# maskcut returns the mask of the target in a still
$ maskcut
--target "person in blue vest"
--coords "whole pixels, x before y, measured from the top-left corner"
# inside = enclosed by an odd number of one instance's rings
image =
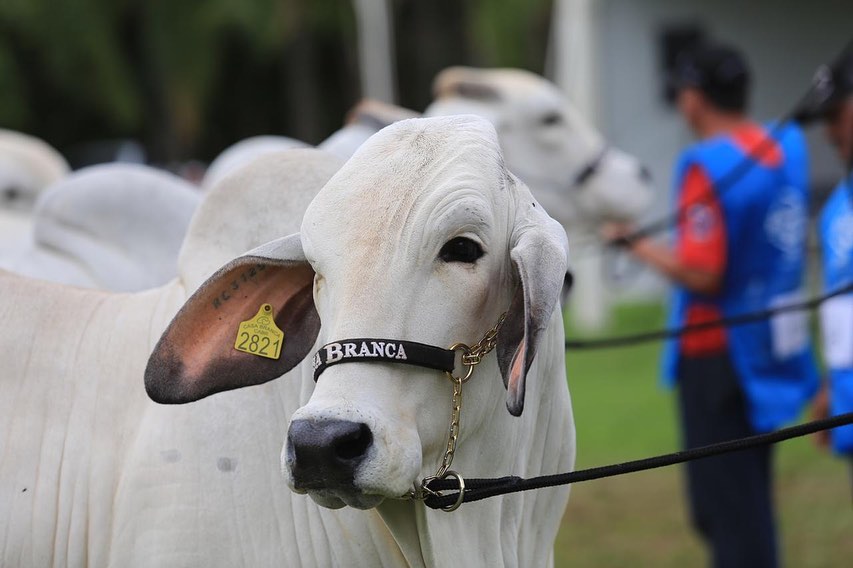
[[[761,126],[746,115],[750,73],[744,57],[733,47],[706,44],[680,57],[673,77],[678,111],[698,140],[683,151],[675,164],[674,205],[678,212],[674,246],[665,246],[647,237],[631,239],[632,227],[612,223],[603,228],[604,237],[627,247],[634,256],[666,276],[673,284],[669,325],[673,327],[702,323],[791,303],[802,299],[807,221],[807,157],[802,132],[794,125]],[[717,326],[685,333],[665,347],[663,383],[677,388],[684,447],[696,447],[770,431],[796,418],[818,388],[819,380],[813,358],[805,313],[787,312],[766,321],[728,327]],[[770,446],[691,462],[687,466],[687,491],[693,524],[708,545],[713,567],[774,567],[779,564],[774,512]]]
[[[818,224],[818,230],[822,259],[824,291],[828,293],[853,283],[853,42],[832,66],[822,66],[815,75],[813,104],[804,106],[798,117],[802,123],[822,118],[826,126],[827,137],[836,150],[846,173],[832,193],[821,211]],[[815,402],[813,411],[817,418],[853,412],[853,294],[845,294],[828,300],[821,307],[821,327],[828,380]],[[851,460],[853,467],[853,424],[822,433],[819,439],[822,445],[830,445],[834,452]]]

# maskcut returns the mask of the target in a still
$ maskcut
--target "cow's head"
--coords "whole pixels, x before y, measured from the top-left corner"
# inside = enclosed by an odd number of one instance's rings
[[[357,337],[400,339],[445,347],[458,341],[475,343],[507,312],[495,353],[487,358],[466,402],[463,434],[492,419],[504,404],[514,416],[522,413],[527,374],[558,300],[567,264],[567,245],[564,230],[545,213],[526,188],[505,169],[493,127],[479,117],[459,116],[402,121],[381,131],[363,146],[318,194],[305,215],[301,233],[269,243],[226,265],[194,294],[163,335],[146,369],[146,387],[153,400],[169,403],[189,402],[219,391],[266,382],[290,370],[321,344]],[[451,385],[442,372],[393,363],[351,363],[329,367],[321,376],[307,404],[295,412],[281,456],[285,477],[294,491],[307,492],[321,505],[367,508],[408,491],[419,476],[437,465],[446,441]],[[232,349],[238,324],[252,317],[264,302],[276,307],[275,321],[286,334],[280,359],[258,358]]]
[[[557,87],[541,77],[526,71],[514,69],[481,69],[454,67],[439,73],[434,83],[435,101],[425,110],[425,115],[431,116],[473,113],[489,119],[495,127],[509,168],[526,183],[551,214],[566,227],[578,228],[579,223],[596,223],[606,220],[631,220],[638,216],[650,202],[652,189],[647,171],[636,159],[614,148],[608,148],[601,136],[580,114]]]
[[[69,169],[64,159],[56,150],[40,139],[15,131],[0,129],[0,210],[31,212],[39,196],[45,188],[68,173]]]

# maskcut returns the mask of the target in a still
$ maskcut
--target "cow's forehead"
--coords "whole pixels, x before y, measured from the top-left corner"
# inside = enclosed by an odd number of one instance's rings
[[[303,223],[303,233],[308,239],[319,234],[326,238],[338,235],[346,238],[352,233],[375,236],[382,234],[405,232],[407,226],[425,222],[437,207],[445,208],[457,195],[471,207],[492,208],[507,200],[505,178],[507,174],[494,129],[489,122],[479,117],[467,116],[452,116],[401,121],[381,131],[371,138],[324,187],[309,207]]]
[[[490,85],[498,91],[502,99],[508,102],[527,102],[543,104],[558,105],[564,101],[563,95],[552,83],[533,73],[517,69],[496,69],[484,71],[483,76],[484,82]]]

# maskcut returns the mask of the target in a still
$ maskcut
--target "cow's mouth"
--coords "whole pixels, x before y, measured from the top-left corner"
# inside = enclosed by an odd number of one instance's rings
[[[306,493],[319,505],[331,509],[337,509],[348,506],[358,509],[365,510],[373,508],[379,505],[386,498],[380,495],[365,494],[357,490],[346,491],[333,489],[315,489],[313,490],[304,491],[294,490],[298,493]]]
[[[384,500],[384,496],[377,494],[367,494],[355,487],[351,480],[344,483],[331,483],[320,478],[306,479],[299,477],[291,477],[290,484],[294,492],[308,495],[319,505],[336,510],[346,505],[359,509],[369,509],[375,507]]]

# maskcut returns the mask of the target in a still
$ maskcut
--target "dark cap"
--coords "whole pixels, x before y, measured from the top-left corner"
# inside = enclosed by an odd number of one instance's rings
[[[733,47],[717,44],[701,44],[679,55],[670,79],[671,85],[677,92],[686,88],[694,88],[700,91],[716,106],[725,110],[741,111],[745,110],[750,80],[750,73],[748,65],[742,53]]]
[[[840,56],[830,65],[823,65],[819,67],[814,76],[810,91],[794,115],[794,119],[802,123],[806,123],[826,117],[837,105],[847,97],[853,94],[853,42],[851,42]]]

